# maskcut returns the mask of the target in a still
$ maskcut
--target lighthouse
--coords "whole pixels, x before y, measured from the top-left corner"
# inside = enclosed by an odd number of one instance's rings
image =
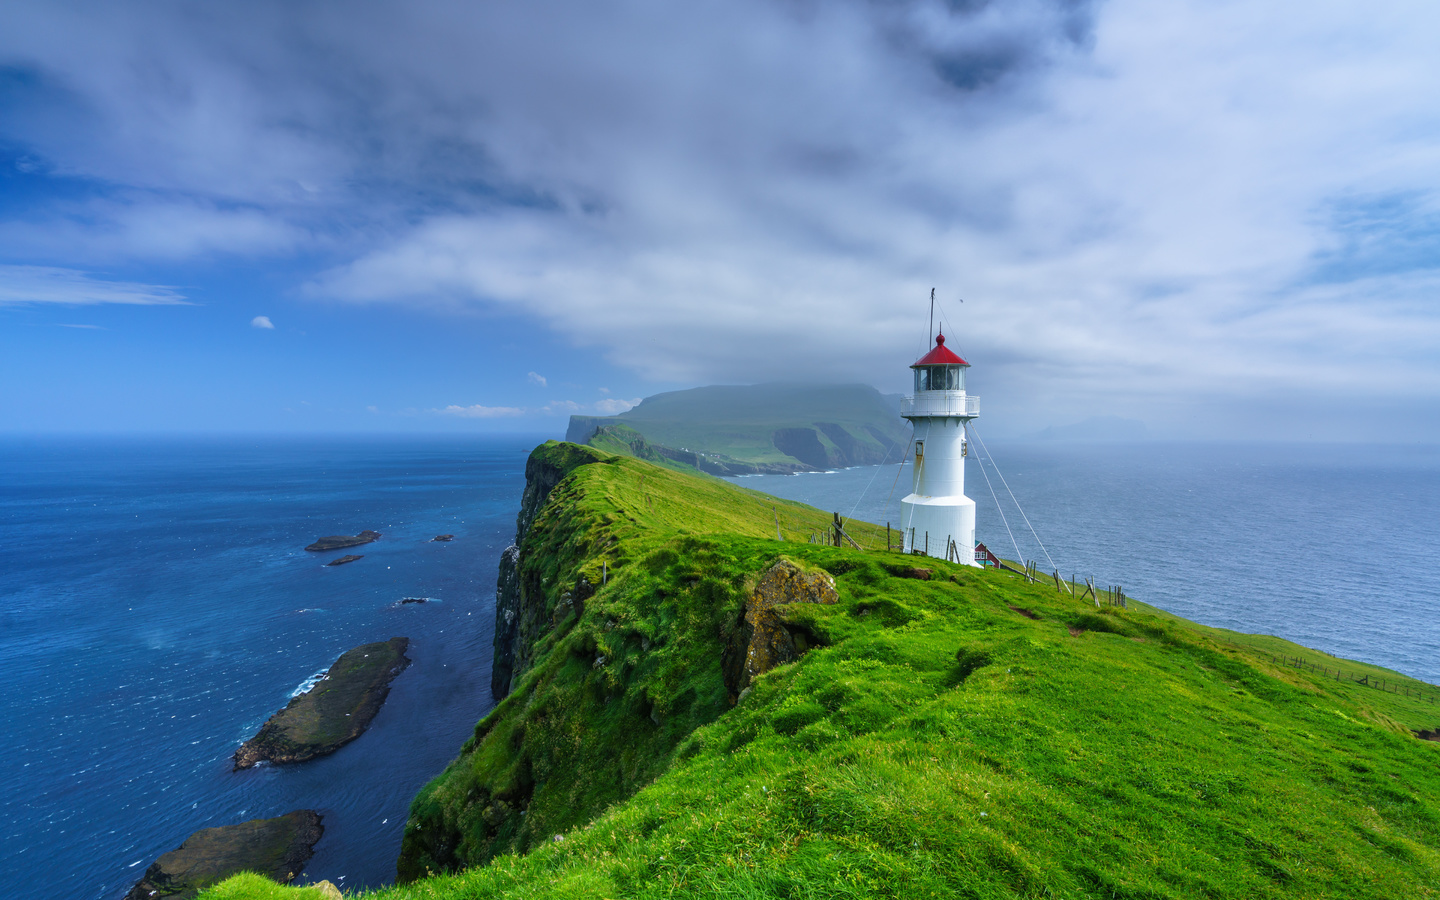
[[[945,346],[944,334],[937,335],[934,347],[910,367],[914,373],[914,394],[902,400],[901,415],[912,423],[914,434],[913,491],[901,501],[901,520],[904,533],[904,549],[939,558],[957,559],[966,565],[974,565],[975,529],[975,502],[964,495],[965,458],[968,454],[967,423],[978,415],[978,397],[966,395],[965,374],[970,364]]]

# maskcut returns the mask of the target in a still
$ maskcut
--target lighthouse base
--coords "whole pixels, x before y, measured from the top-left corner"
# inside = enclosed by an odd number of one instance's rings
[[[975,502],[964,495],[956,496],[932,497],[910,494],[901,501],[901,519],[903,530],[903,544],[905,552],[918,552],[935,558],[955,560],[966,565],[977,565],[974,560],[975,534]]]

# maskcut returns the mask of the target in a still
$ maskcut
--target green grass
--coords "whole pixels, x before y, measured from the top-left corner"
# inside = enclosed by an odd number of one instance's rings
[[[243,873],[232,877],[221,884],[214,887],[202,895],[207,900],[325,900],[320,888],[306,886],[285,887],[261,875],[252,873]]]
[[[520,687],[482,722],[458,759],[417,797],[406,833],[407,874],[421,875],[440,844],[470,867],[368,894],[376,898],[603,897],[1300,897],[1383,898],[1432,896],[1440,886],[1440,748],[1410,732],[1440,724],[1435,704],[1273,663],[1270,654],[1321,656],[1274,639],[1210,629],[1140,605],[1100,608],[1013,573],[971,569],[897,554],[804,543],[830,516],[723,484],[619,458],[579,468],[557,488],[526,542],[556,583],[607,562],[614,576],[584,607],[556,622]],[[749,585],[780,556],[833,574],[841,603],[790,610],[822,646],[762,676],[733,707],[719,670]],[[883,529],[855,526],[851,531],[884,547]],[[904,576],[917,562],[934,573],[928,582]],[[775,540],[774,517],[791,540]]]

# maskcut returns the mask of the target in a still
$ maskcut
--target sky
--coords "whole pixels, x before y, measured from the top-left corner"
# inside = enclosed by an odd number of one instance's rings
[[[1433,3],[1137,0],[745,0],[661,2],[92,2],[11,0],[0,6],[0,433],[563,431],[568,414],[616,414],[650,393],[714,383],[854,381],[901,393],[928,341],[931,288],[950,344],[969,360],[984,431],[1013,436],[1104,415],[1140,420],[1155,437],[1440,442],[1440,8]]]

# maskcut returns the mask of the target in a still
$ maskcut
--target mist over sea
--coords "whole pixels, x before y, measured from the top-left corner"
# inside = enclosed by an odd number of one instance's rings
[[[541,438],[410,438],[51,440],[0,442],[0,659],[3,663],[0,892],[111,900],[123,894],[149,863],[197,829],[312,807],[322,812],[326,831],[306,874],[352,888],[390,883],[409,800],[448,763],[488,709],[496,560],[513,535],[526,455]],[[1435,448],[1275,445],[991,443],[1000,468],[1059,569],[1122,585],[1137,598],[1211,625],[1280,635],[1329,652],[1376,662],[1435,683],[1440,679],[1440,580],[1433,563],[1440,538],[1440,451]],[[412,665],[394,683],[389,699],[367,734],[330,756],[295,766],[231,772],[230,756],[300,685],[351,646],[397,635],[409,636]],[[909,470],[890,465],[823,474],[740,478],[737,483],[874,521],[899,523],[898,500],[908,492]],[[1017,555],[974,460],[966,484],[978,507],[979,537],[1004,557]],[[367,528],[384,533],[376,544],[318,555],[302,549],[317,537]],[[1007,498],[1004,507],[1022,556],[1050,566]],[[365,554],[352,565],[322,566],[343,553]],[[407,596],[437,601],[398,605]]]

